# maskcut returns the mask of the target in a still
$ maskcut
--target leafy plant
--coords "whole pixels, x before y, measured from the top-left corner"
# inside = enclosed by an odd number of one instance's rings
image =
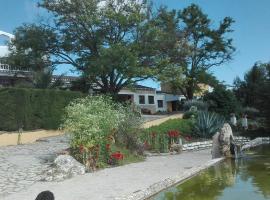
[[[176,142],[176,138],[179,138],[180,134],[183,137],[191,135],[193,131],[193,124],[191,120],[181,119],[171,119],[157,126],[154,126],[147,129],[141,134],[141,140],[144,141],[145,147],[147,149],[158,152],[168,152],[169,150],[169,146],[172,141]]]
[[[196,107],[198,111],[199,110],[206,110],[208,109],[208,105],[207,103],[200,100],[189,100],[185,102],[183,106],[184,110],[186,111],[191,110],[189,111],[194,111],[194,107]]]
[[[225,118],[215,113],[213,113],[205,111],[202,111],[198,112],[198,115],[196,119],[195,126],[195,131],[198,132],[196,133],[202,137],[207,138],[208,138],[212,137],[223,125],[225,122]]]
[[[95,167],[98,162],[106,162],[109,155],[106,150],[106,144],[113,143],[114,139],[114,135],[115,131],[124,118],[124,113],[121,108],[123,108],[118,104],[114,103],[110,97],[106,96],[97,96],[93,97],[88,97],[76,100],[69,105],[66,109],[66,116],[64,122],[62,126],[65,130],[71,134],[71,140],[70,144],[72,149],[80,149],[81,153],[77,154],[77,159],[82,161],[86,166],[89,161],[91,161],[91,167]]]
[[[135,105],[131,104],[131,105],[128,104],[123,106],[123,109],[125,116],[119,124],[116,134],[116,143],[122,146],[124,146],[128,149],[132,151],[138,150],[139,146],[139,137],[138,135],[141,131],[143,120],[141,117],[139,110]]]

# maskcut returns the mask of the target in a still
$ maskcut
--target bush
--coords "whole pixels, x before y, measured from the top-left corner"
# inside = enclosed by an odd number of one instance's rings
[[[196,118],[197,114],[197,111],[186,111],[183,116],[183,120],[184,119]]]
[[[139,150],[139,138],[138,134],[143,131],[141,129],[143,121],[143,120],[141,116],[139,108],[134,105],[131,105],[127,104],[129,105],[124,105],[123,109],[124,109],[125,116],[122,120],[118,127],[116,134],[116,141],[120,146],[124,146],[128,149],[132,151]]]
[[[84,96],[78,92],[74,92],[58,90],[45,90],[37,89],[15,88],[4,88],[0,90],[0,130],[5,131],[15,131],[22,127],[24,130],[47,129],[57,129],[61,123],[63,113],[65,108],[71,101],[75,99]]]
[[[62,128],[71,134],[71,148],[80,151],[74,156],[79,160],[86,165],[89,160],[92,162],[91,167],[95,167],[99,161],[106,163],[109,155],[106,150],[106,146],[110,145],[114,139],[115,130],[124,118],[124,114],[117,109],[118,105],[112,101],[111,97],[103,96],[96,96],[94,97],[88,97],[81,99],[76,100],[66,107],[66,114],[64,122]]]
[[[195,124],[195,130],[197,133],[199,135],[204,138],[211,138],[216,132],[220,130],[225,122],[225,118],[215,113],[212,113],[204,111],[200,111],[197,116]]]
[[[114,102],[110,96],[96,96],[92,97],[88,97],[74,101],[66,109],[65,121],[61,127],[71,134],[71,150],[74,157],[79,161],[86,165],[87,169],[92,171],[96,169],[96,167],[100,168],[109,164],[113,165],[122,163],[125,157],[124,153],[119,151],[119,148],[127,147],[130,149],[135,150],[138,143],[137,132],[139,128],[141,121],[139,112],[133,112],[135,111],[133,107],[127,106]]]
[[[183,106],[184,111],[186,111],[190,110],[191,107],[196,107],[198,111],[199,110],[207,110],[208,108],[208,104],[205,102],[198,100],[189,100],[185,102]]]

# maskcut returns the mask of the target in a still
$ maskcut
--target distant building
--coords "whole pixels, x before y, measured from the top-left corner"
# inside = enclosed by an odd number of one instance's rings
[[[196,99],[201,98],[204,94],[208,92],[212,92],[213,90],[214,89],[210,86],[206,84],[201,83],[199,84],[198,85],[199,89],[200,87],[200,91],[194,93],[194,98]],[[165,92],[177,95],[183,95],[183,93],[178,89],[179,90],[174,90],[173,87],[172,89],[168,83],[161,83],[161,90]]]

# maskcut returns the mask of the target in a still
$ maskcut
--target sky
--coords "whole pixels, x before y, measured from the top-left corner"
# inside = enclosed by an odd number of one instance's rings
[[[243,78],[244,74],[257,61],[266,62],[270,62],[270,0],[153,0],[154,6],[165,5],[171,9],[182,9],[193,3],[197,4],[202,8],[203,12],[207,13],[210,19],[212,19],[214,26],[218,24],[224,17],[229,16],[236,20],[232,27],[234,32],[230,34],[234,41],[233,43],[236,48],[236,51],[233,57],[233,60],[219,67],[215,67],[212,71],[219,81],[223,81],[227,84],[231,85],[236,76]],[[12,33],[14,29],[24,23],[34,22],[38,22],[45,13],[45,11],[37,8],[36,3],[39,0],[0,0],[0,30]],[[159,88],[159,84],[149,80],[144,82],[142,84],[154,87]],[[64,73],[71,74],[65,67],[61,67],[55,72],[58,74]]]

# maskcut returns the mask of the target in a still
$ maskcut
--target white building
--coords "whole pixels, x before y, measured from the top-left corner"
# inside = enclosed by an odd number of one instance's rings
[[[185,99],[186,98],[182,95],[175,95],[158,91],[154,88],[144,86],[140,85],[135,85],[134,88],[130,89],[126,88],[121,90],[119,93],[119,95],[122,100],[129,100],[133,102],[142,109],[142,111],[148,113],[146,112],[153,114],[157,112],[168,112],[177,111],[178,103]]]

